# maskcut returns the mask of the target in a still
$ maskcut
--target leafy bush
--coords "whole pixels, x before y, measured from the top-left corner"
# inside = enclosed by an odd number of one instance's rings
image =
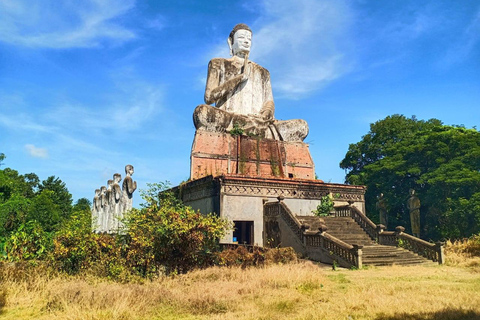
[[[241,268],[262,266],[275,263],[289,263],[298,261],[297,254],[292,247],[282,248],[268,248],[252,247],[250,248],[240,245],[233,247],[228,247],[216,254],[216,264],[223,266],[241,266]]]
[[[17,261],[38,259],[40,260],[45,258],[51,247],[51,238],[50,234],[44,231],[39,223],[34,220],[21,225],[20,227],[7,238],[4,246],[5,258],[10,261]]]
[[[331,194],[327,195],[323,196],[322,195],[320,204],[318,205],[316,209],[313,213],[318,216],[328,216],[333,209],[334,209],[334,203],[332,199],[333,198]]]
[[[132,210],[125,220],[126,230],[122,236],[126,261],[128,266],[143,276],[152,276],[162,269],[167,273],[176,272],[182,273],[197,267],[202,267],[212,264],[214,260],[214,253],[218,244],[218,239],[224,235],[229,225],[226,221],[212,214],[204,215],[183,204],[169,191],[159,193],[155,192],[161,190],[164,185],[156,184],[150,186],[150,190],[141,194],[147,203],[141,210]]]

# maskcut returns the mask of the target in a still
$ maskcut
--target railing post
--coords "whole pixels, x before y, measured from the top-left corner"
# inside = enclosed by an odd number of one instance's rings
[[[376,227],[376,237],[377,243],[382,244],[380,240],[380,234],[384,232],[386,228],[383,224],[378,224]]]
[[[435,248],[437,252],[438,258],[438,262],[439,264],[443,264],[445,263],[444,248],[444,243],[442,242],[436,242],[435,244]]]
[[[397,226],[395,229],[395,236],[397,240],[401,238],[398,237],[405,231],[405,228],[401,226]],[[398,246],[398,240],[397,242],[397,248]]]
[[[363,253],[363,249],[362,251],[363,246],[361,245],[353,244],[353,251],[356,252],[357,258],[357,268],[360,269],[363,267],[363,257],[362,259]]]
[[[353,216],[353,214],[354,216],[353,211],[351,207],[353,206],[354,201],[350,200],[348,200],[348,204],[349,208],[350,217],[354,218]]]
[[[305,247],[307,245],[306,240],[305,232],[310,229],[310,226],[309,225],[304,223],[304,224],[301,225],[302,239],[303,241],[302,242]]]

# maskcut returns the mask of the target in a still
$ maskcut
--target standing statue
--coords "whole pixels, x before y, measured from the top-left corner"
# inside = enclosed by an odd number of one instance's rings
[[[107,198],[106,217],[105,216],[106,222],[105,231],[108,233],[111,229],[113,227],[113,223],[114,213],[113,215],[114,203],[113,194],[112,190],[113,180],[108,180],[107,183],[106,198]]]
[[[123,214],[121,206],[122,192],[119,182],[121,181],[121,174],[117,173],[116,172],[113,176],[114,182],[113,180],[112,189],[112,200],[113,207],[112,205],[113,210],[112,210],[115,222],[113,227],[116,231],[117,230],[121,227],[121,221],[119,221],[123,218]]]
[[[101,232],[106,232],[107,230],[107,225],[108,205],[108,201],[106,193],[106,189],[107,190],[105,186],[101,186],[100,191],[100,202],[101,208],[99,212],[99,222],[100,226],[98,231]]]
[[[387,205],[383,193],[380,193],[378,197],[377,196],[378,200],[376,204],[376,208],[378,211],[379,212],[380,224],[385,225],[383,226],[388,227]]]
[[[100,196],[100,189],[96,189],[95,191],[95,195],[92,202],[92,228],[94,232],[98,231],[100,220],[101,207]]]
[[[193,117],[196,129],[217,132],[226,132],[238,127],[245,133],[269,139],[300,142],[304,140],[308,133],[308,126],[306,122],[300,119],[284,121],[274,119],[275,108],[269,74],[268,70],[253,62],[248,60],[252,39],[252,31],[246,24],[237,24],[230,33],[227,41],[233,58],[213,58],[208,65],[208,73],[205,94],[205,104],[200,105],[195,109]],[[210,105],[215,103],[215,107]]]
[[[125,167],[125,171],[126,175],[123,181],[122,189],[123,189],[122,199],[123,209],[123,213],[124,213],[131,209],[133,205],[132,196],[137,187],[137,183],[133,180],[131,176],[133,175],[134,171],[134,167],[131,165],[126,165]]]
[[[419,198],[415,195],[415,191],[414,189],[410,189],[410,196],[407,201],[407,208],[409,209],[411,222],[412,234],[417,237],[420,237],[420,210],[421,204]]]

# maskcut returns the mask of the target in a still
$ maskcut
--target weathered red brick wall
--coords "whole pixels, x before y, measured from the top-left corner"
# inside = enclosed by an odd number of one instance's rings
[[[220,133],[197,130],[192,147],[191,158],[191,179],[197,179],[209,175],[236,174],[250,177],[315,179],[314,165],[307,144],[300,142],[287,142],[243,136],[233,136],[228,133]]]

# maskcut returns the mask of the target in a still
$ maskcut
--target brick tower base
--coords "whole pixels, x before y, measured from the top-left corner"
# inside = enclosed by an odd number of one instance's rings
[[[197,130],[192,147],[191,158],[191,168],[190,179],[195,180],[209,175],[216,176],[231,174],[251,177],[276,178],[315,179],[315,171],[313,161],[310,155],[308,144],[301,142],[289,142],[237,135],[233,135],[229,133],[222,133]]]

